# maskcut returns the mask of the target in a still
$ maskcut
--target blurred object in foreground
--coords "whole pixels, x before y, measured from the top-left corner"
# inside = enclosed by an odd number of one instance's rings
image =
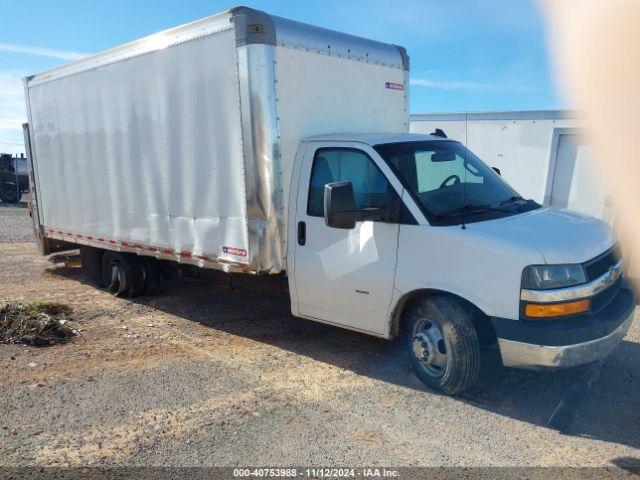
[[[640,175],[640,141],[638,116],[640,112],[640,56],[637,51],[640,40],[640,3],[636,0],[578,0],[561,2],[552,0],[543,0],[541,4],[546,15],[550,33],[550,51],[554,61],[556,72],[566,96],[582,113],[588,126],[588,134],[595,150],[596,167],[612,187],[618,217],[617,228],[624,249],[637,252],[640,247],[640,223],[637,212],[640,202],[640,189],[637,185]]]

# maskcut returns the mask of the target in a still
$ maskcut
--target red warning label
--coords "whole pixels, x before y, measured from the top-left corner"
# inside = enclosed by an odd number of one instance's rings
[[[224,246],[223,247],[223,251],[224,253],[233,255],[246,257],[247,255],[247,250],[239,248]]]
[[[386,82],[385,84],[385,88],[395,90],[403,91],[404,89],[404,85],[399,83],[390,82]]]

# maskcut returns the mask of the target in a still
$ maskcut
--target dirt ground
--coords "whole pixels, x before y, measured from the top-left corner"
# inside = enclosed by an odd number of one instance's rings
[[[264,293],[233,290],[186,278],[156,297],[131,300],[116,298],[90,285],[77,268],[50,265],[37,253],[35,244],[24,241],[26,233],[7,229],[30,229],[26,209],[0,208],[0,301],[56,300],[72,306],[83,335],[66,344],[41,348],[0,344],[0,465],[244,466],[248,465],[543,466],[640,466],[640,335],[637,320],[625,341],[608,359],[596,384],[580,409],[571,436],[545,427],[558,402],[584,370],[538,373],[506,369],[494,363],[485,368],[478,387],[463,397],[452,398],[432,393],[423,387],[406,366],[398,344],[291,317],[287,301]]]

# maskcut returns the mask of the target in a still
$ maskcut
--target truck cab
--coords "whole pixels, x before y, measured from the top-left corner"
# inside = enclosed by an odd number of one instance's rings
[[[28,191],[29,187],[27,168],[27,160],[23,157],[13,157],[9,154],[0,154],[0,200],[5,203],[15,203],[19,201],[22,193]]]
[[[612,231],[601,221],[578,213],[545,207],[520,196],[500,175],[458,142],[439,135],[399,134],[342,134],[311,137],[302,142],[295,162],[289,205],[287,262],[293,314],[386,338],[401,336],[415,374],[429,386],[450,394],[465,390],[477,380],[482,347],[497,347],[505,366],[535,369],[571,367],[599,360],[607,355],[624,337],[633,317],[636,296],[621,274],[621,260]]]

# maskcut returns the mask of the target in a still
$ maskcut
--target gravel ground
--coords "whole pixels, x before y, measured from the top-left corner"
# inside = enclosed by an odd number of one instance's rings
[[[0,222],[0,300],[52,299],[72,305],[83,334],[67,344],[44,348],[0,344],[0,428],[0,465],[202,466],[271,465],[520,466],[640,466],[640,333],[637,322],[622,345],[611,355],[577,415],[572,435],[563,435],[545,425],[564,393],[586,369],[543,374],[509,369],[490,362],[477,388],[460,398],[445,397],[426,390],[404,364],[399,344],[291,317],[286,300],[264,294],[227,289],[187,278],[157,297],[132,301],[116,298],[89,285],[78,269],[47,265],[32,243],[14,243],[30,234],[26,210],[1,209]]]
[[[26,207],[22,204],[9,205],[0,203],[0,243],[12,243],[29,242],[33,240],[33,233],[31,219],[28,214]]]

